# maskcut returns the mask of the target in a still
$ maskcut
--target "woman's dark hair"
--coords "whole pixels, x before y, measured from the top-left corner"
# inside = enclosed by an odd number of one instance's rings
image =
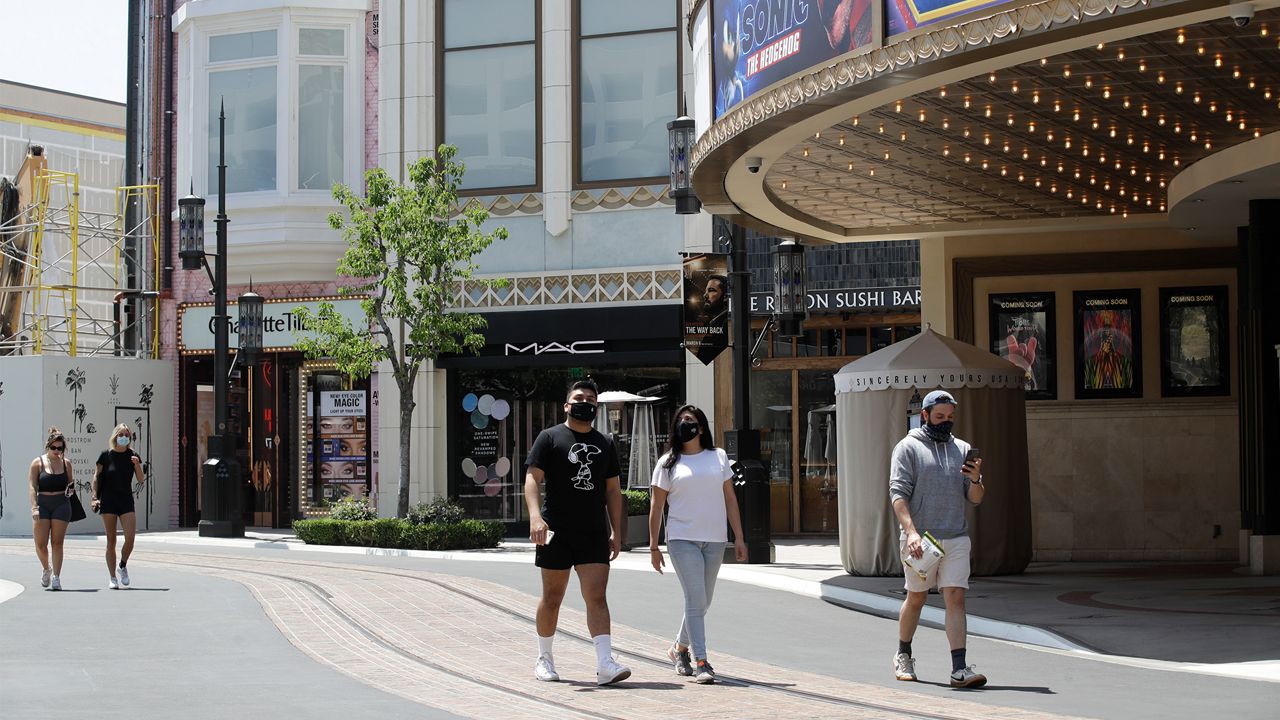
[[[45,448],[48,449],[54,442],[61,441],[65,444],[66,440],[61,430],[55,426],[49,428]]]
[[[680,458],[683,444],[677,440],[677,429],[680,422],[680,416],[686,412],[693,414],[697,420],[700,429],[699,440],[703,450],[710,450],[715,449],[714,439],[710,431],[706,414],[699,408],[691,404],[686,404],[677,409],[673,415],[669,428],[666,452],[667,458],[662,465],[665,468],[670,469]]]

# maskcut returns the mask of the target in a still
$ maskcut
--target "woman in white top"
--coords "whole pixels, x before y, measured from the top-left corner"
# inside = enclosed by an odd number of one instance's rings
[[[662,574],[665,561],[658,544],[664,506],[668,508],[666,538],[671,559],[684,593],[685,608],[676,643],[667,651],[678,675],[694,676],[696,682],[706,684],[715,682],[715,674],[707,659],[704,620],[727,543],[726,521],[733,529],[736,559],[741,563],[747,558],[738,505],[731,481],[733,474],[726,452],[716,448],[704,412],[693,405],[685,405],[678,410],[672,420],[667,451],[660,459],[652,476],[649,524],[651,561],[655,570]],[[690,648],[696,663],[690,662]]]

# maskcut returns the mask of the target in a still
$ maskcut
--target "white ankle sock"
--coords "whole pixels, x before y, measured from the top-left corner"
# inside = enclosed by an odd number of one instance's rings
[[[611,656],[611,635],[607,634],[592,637],[596,652],[598,667],[603,667]]]
[[[538,636],[538,646],[539,656],[544,655],[551,659],[552,655],[552,646],[554,639],[554,634],[553,636],[547,637]]]

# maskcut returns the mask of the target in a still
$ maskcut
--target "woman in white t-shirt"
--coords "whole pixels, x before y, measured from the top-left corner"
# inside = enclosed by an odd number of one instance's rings
[[[659,460],[652,476],[649,524],[651,561],[655,570],[662,574],[665,561],[658,544],[664,506],[668,508],[666,536],[668,551],[684,593],[685,609],[677,639],[668,652],[677,674],[694,677],[696,682],[706,684],[715,682],[715,672],[707,661],[704,620],[727,543],[726,521],[733,529],[736,559],[741,563],[747,558],[738,505],[731,481],[733,474],[726,452],[716,448],[704,412],[693,405],[685,405],[678,410],[672,420],[667,451]],[[695,662],[691,663],[690,648]]]

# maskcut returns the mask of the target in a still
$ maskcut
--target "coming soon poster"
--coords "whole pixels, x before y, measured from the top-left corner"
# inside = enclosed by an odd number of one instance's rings
[[[1022,293],[1018,294],[993,294],[989,296],[990,351],[1020,367],[1024,374],[1024,387],[1027,399],[1044,400],[1057,398],[1056,338],[1055,325],[1055,297],[1053,293]]]
[[[1228,290],[1226,286],[1160,288],[1161,339],[1161,376],[1163,396],[1221,396],[1230,394],[1228,355]]]
[[[1136,289],[1098,291],[1078,291],[1074,293],[1076,399],[1113,398],[1133,398],[1142,397],[1140,314],[1140,291]]]

